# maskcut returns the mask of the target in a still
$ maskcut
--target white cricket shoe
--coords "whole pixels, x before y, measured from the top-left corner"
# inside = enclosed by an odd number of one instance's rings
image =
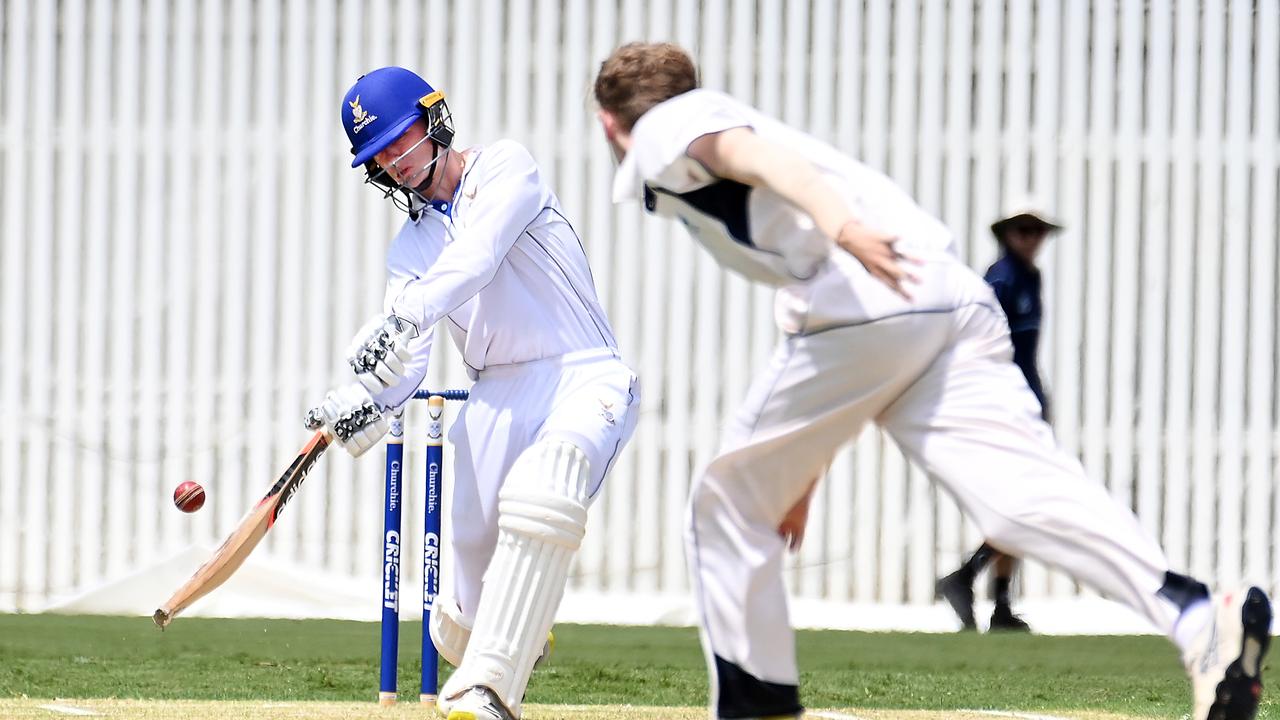
[[[516,716],[505,706],[492,689],[484,686],[472,686],[447,701],[448,709],[447,720],[517,720]]]
[[[1247,587],[1231,593],[1217,594],[1211,597],[1213,617],[1195,637],[1182,658],[1193,685],[1194,707],[1192,720],[1254,720],[1262,691],[1261,674],[1262,661],[1269,645],[1272,608],[1267,596],[1259,587]]]

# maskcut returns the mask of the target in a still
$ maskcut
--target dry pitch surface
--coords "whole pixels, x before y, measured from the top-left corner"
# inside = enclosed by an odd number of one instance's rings
[[[416,703],[404,703],[391,708],[381,708],[373,703],[175,701],[105,700],[68,700],[0,699],[0,718],[17,720],[85,718],[137,718],[141,720],[216,718],[243,718],[247,720],[341,719],[346,720],[421,720],[439,717]],[[840,710],[812,710],[806,716],[806,720],[991,720],[996,717],[1020,720],[1138,720],[1135,716],[1075,712],[1046,714],[992,711],[916,711],[844,709]],[[525,708],[525,720],[705,720],[707,714],[704,708],[605,706],[530,705]]]

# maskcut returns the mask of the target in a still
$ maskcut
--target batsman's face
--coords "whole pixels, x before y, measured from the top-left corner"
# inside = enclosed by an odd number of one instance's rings
[[[399,137],[375,156],[376,163],[385,170],[395,182],[404,187],[415,189],[425,195],[431,189],[417,186],[426,178],[428,170],[437,157],[438,151],[434,143],[428,139],[424,122],[420,120],[413,124]]]

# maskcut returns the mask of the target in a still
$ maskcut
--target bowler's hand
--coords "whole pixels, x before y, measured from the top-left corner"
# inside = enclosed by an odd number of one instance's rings
[[[894,247],[897,237],[871,229],[857,220],[851,220],[841,228],[835,243],[842,249],[854,256],[871,274],[908,301],[912,299],[903,284],[907,281],[919,283],[921,279],[910,270],[911,265],[921,265],[921,260],[897,251]]]
[[[778,532],[792,552],[798,552],[804,537],[811,501],[818,481],[815,477],[804,495],[790,508],[778,526]]]

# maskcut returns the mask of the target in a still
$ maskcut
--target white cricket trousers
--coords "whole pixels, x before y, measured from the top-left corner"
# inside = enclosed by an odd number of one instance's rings
[[[1111,498],[1102,485],[1086,477],[1079,462],[1059,449],[1020,370],[1013,363],[1007,321],[988,286],[966,266],[946,255],[925,263],[916,299],[891,317],[829,325],[807,334],[788,336],[777,349],[769,368],[756,379],[726,433],[720,452],[693,486],[687,530],[687,546],[713,686],[712,708],[718,707],[717,658],[769,684],[798,685],[797,667],[782,574],[784,543],[776,527],[840,448],[873,419],[896,441],[906,455],[949,493],[994,546],[1010,554],[1038,559],[1136,609],[1167,634],[1176,616],[1173,604],[1157,596],[1169,564],[1155,540],[1143,531],[1131,511]],[[829,304],[857,291],[846,281],[842,290],[828,282],[815,295],[827,295],[826,319],[836,317]]]
[[[441,596],[455,601],[468,628],[474,623],[484,576],[498,541],[498,494],[514,462],[527,448],[539,441],[567,441],[582,449],[590,465],[592,499],[597,497],[607,473],[634,431],[641,394],[638,376],[609,349],[579,352],[537,361],[493,367],[481,372],[448,435],[455,452],[450,518],[448,566],[442,574]]]

